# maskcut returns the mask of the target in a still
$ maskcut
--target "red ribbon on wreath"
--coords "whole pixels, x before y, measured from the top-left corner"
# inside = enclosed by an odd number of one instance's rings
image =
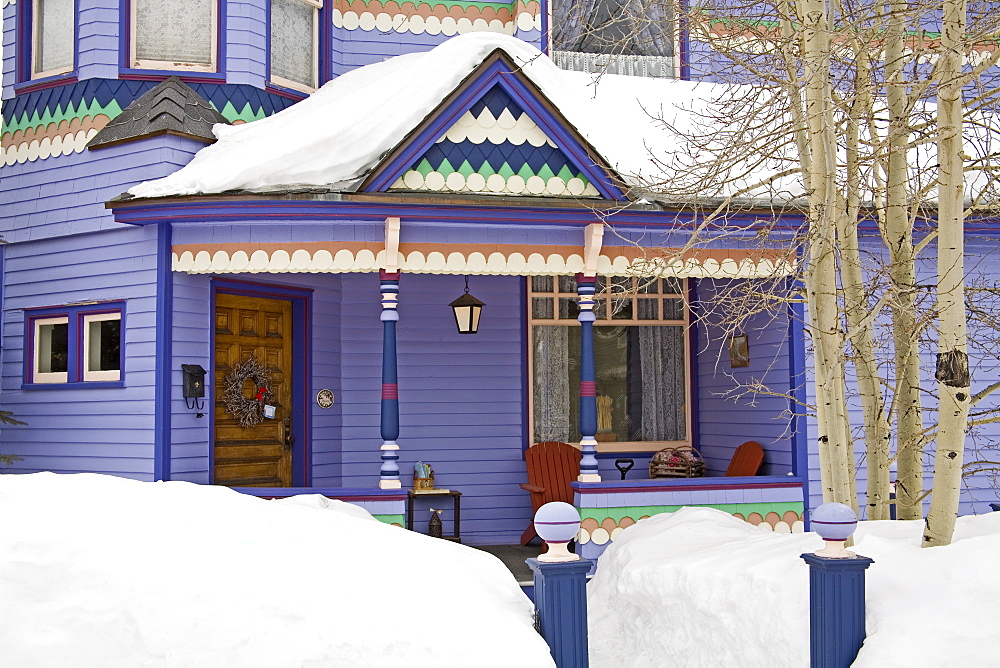
[[[267,392],[267,387],[259,387],[256,396],[256,401],[262,402],[264,397]]]

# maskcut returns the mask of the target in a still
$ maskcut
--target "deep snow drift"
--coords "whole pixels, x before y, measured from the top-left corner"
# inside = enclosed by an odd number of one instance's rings
[[[553,666],[547,646],[532,626],[532,606],[500,561],[485,552],[382,524],[357,507],[312,496],[282,503],[262,500],[224,488],[179,482],[145,483],[94,474],[67,475],[0,475],[0,665],[96,667],[183,666],[281,667],[318,666],[356,667]]]
[[[642,520],[623,533],[602,557],[597,574],[588,587],[592,668],[687,666],[793,667],[809,665],[808,568],[798,555],[820,549],[824,542],[815,534],[778,534],[757,528],[720,511],[704,508],[688,508]],[[860,523],[853,550],[876,561],[866,572],[867,639],[854,666],[871,668],[963,666],[997,666],[1000,647],[1000,580],[996,573],[996,555],[1000,549],[1000,513],[959,518],[955,541],[948,547],[920,549],[921,521]]]

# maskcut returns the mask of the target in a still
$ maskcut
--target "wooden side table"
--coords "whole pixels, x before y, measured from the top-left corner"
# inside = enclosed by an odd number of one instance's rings
[[[443,536],[444,539],[460,542],[460,524],[461,502],[461,492],[456,490],[442,489],[418,490],[409,489],[407,492],[407,498],[406,509],[407,515],[406,520],[408,529],[414,530],[414,502],[416,498],[420,498],[440,496],[451,496],[453,501],[454,521],[454,534]]]

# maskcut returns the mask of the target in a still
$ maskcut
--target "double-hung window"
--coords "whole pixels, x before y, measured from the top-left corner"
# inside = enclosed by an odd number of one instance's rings
[[[278,85],[306,92],[314,91],[318,85],[318,64],[320,11],[323,3],[319,0],[270,0],[269,44],[270,48],[270,80]]]
[[[130,0],[130,67],[148,69],[197,71],[215,71],[217,67],[218,0]]]
[[[122,342],[123,329],[122,324],[124,303],[114,302],[27,310],[26,315],[26,360],[25,383],[39,385],[77,383],[120,383],[122,376],[123,347]]]
[[[630,277],[598,278],[594,330],[594,348],[598,413],[598,440],[600,451],[634,451],[657,450],[668,444],[690,444],[688,310],[684,293],[684,279],[649,279]],[[529,313],[531,346],[533,442],[553,441],[580,442],[579,425],[580,328],[576,318],[579,312],[575,279],[566,276],[548,277],[529,277]]]
[[[70,72],[74,67],[75,0],[33,0],[31,7],[32,39],[32,78],[37,78]]]

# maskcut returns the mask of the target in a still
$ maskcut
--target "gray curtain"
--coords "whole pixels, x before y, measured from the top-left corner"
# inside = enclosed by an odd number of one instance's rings
[[[568,372],[568,341],[569,327],[558,325],[554,326],[534,326],[533,331],[534,381],[534,405],[533,410],[534,442],[553,441],[568,442],[570,435],[570,393]]]
[[[552,4],[552,25],[550,31],[552,41],[551,50],[556,51],[581,51],[583,43],[587,35],[591,20],[596,10],[598,0],[555,0]]]
[[[685,398],[684,328],[672,326],[637,327],[639,341],[642,384],[642,441],[666,441],[681,440],[686,437],[686,429],[684,408]]]

